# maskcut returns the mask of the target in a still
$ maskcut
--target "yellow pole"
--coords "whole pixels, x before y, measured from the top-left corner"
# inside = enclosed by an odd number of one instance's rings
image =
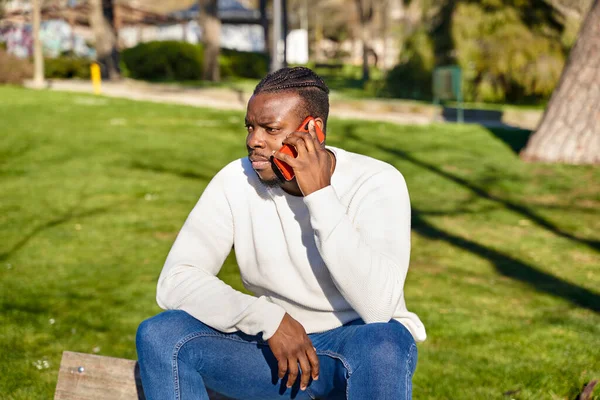
[[[94,62],[90,65],[91,79],[93,84],[94,90],[94,94],[98,95],[101,94],[101,78],[100,67],[98,63]]]

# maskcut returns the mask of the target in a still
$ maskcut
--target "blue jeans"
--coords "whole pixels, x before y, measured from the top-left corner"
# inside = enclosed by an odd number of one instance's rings
[[[355,320],[341,327],[324,332],[309,335],[319,357],[320,367],[319,379],[310,383],[306,391],[299,391],[299,378],[291,388],[286,388],[285,379],[279,380],[277,374],[277,363],[267,343],[260,336],[250,336],[240,332],[227,334],[213,329],[181,310],[169,310],[142,322],[138,329],[136,340],[143,389],[148,400],[193,399],[208,399],[206,387],[231,398],[261,400],[290,398],[295,399],[343,399],[360,400],[364,399],[391,400],[410,399],[412,394],[412,378],[417,362],[417,348],[412,336],[403,325],[394,320],[387,323],[364,324],[363,320]]]

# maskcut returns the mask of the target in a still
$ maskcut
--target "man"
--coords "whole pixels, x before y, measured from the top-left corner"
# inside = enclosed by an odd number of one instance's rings
[[[326,133],[329,106],[327,85],[308,68],[285,68],[266,76],[257,86],[247,106],[246,120],[248,157],[230,163],[213,178],[189,216],[170,251],[158,283],[157,301],[166,311],[141,323],[136,339],[143,387],[147,399],[207,399],[207,388],[232,398],[246,399],[315,398],[388,399],[411,399],[412,381],[417,355],[415,341],[425,340],[425,329],[416,315],[406,310],[403,291],[410,253],[410,203],[405,181],[396,168],[376,160],[322,144],[317,140],[315,123]],[[244,284],[255,296],[236,291],[216,277],[233,244]],[[296,177],[290,181],[282,180],[272,159],[282,160],[292,167]],[[278,151],[284,143],[295,147],[297,159]],[[308,133],[295,131],[307,116],[313,116]]]

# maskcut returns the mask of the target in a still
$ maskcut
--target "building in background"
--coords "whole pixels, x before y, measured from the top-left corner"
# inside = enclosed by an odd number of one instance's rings
[[[199,10],[197,2],[186,8],[162,13],[145,9],[135,3],[116,2],[115,7],[115,27],[118,33],[119,47],[124,48],[132,47],[141,42],[168,40],[179,40],[191,43],[200,43],[202,36],[201,29],[197,22]],[[45,1],[42,11],[42,39],[45,56],[54,57],[67,52],[84,57],[94,57],[94,36],[89,25],[89,6],[86,1],[68,0]],[[218,13],[222,22],[221,43],[222,47],[241,51],[266,52],[264,31],[261,25],[260,11],[247,7],[236,0],[220,0]],[[12,0],[5,4],[5,16],[0,22],[0,42],[4,42],[9,52],[20,57],[28,57],[32,56],[31,17],[31,2],[27,0]],[[293,39],[296,47],[303,43]]]
[[[286,39],[287,43],[286,50],[286,54],[287,62],[291,64],[306,64],[309,60],[309,42],[308,31],[305,29],[294,29],[289,32]]]
[[[236,0],[220,0],[218,4],[218,14],[221,21],[221,47],[243,51],[265,52],[265,41],[262,27],[260,23],[260,14],[259,10],[248,8]],[[135,32],[141,28],[134,26],[124,27],[119,33],[119,38],[124,41],[125,47],[131,47],[140,42],[156,40],[180,40],[198,44],[202,39],[201,29],[197,22],[200,10],[197,1],[189,7],[171,12],[167,16],[173,19],[174,23],[142,28],[141,32]]]

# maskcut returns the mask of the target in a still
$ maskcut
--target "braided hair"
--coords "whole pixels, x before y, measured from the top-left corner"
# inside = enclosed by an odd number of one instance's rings
[[[303,111],[308,116],[319,117],[323,119],[323,131],[325,132],[327,120],[329,112],[329,89],[321,77],[310,69],[305,67],[286,67],[269,74],[258,83],[253,93],[254,94],[290,91],[294,91],[299,94],[303,100],[305,108]]]

